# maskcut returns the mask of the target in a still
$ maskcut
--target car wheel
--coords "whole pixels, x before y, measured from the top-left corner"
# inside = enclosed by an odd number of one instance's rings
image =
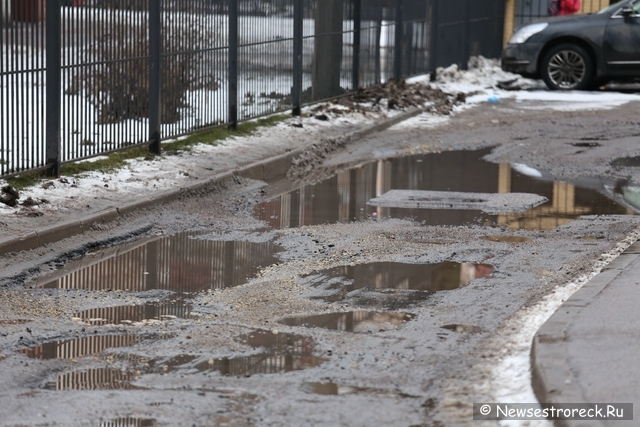
[[[554,90],[581,90],[589,88],[593,80],[594,70],[594,65],[592,60],[588,53],[581,47],[573,44],[562,44],[551,49],[543,58],[541,70],[542,78],[549,89]]]

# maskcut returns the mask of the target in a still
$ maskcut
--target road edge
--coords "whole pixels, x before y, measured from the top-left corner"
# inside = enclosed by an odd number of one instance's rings
[[[597,403],[587,401],[575,375],[567,363],[566,350],[568,340],[567,329],[583,308],[590,304],[592,300],[610,284],[630,264],[640,256],[640,240],[632,244],[600,272],[578,290],[566,301],[555,312],[540,328],[535,334],[532,344],[530,356],[530,361],[533,390],[539,402],[558,405],[565,404],[578,404]],[[604,427],[604,423],[599,420],[554,420],[554,427]]]

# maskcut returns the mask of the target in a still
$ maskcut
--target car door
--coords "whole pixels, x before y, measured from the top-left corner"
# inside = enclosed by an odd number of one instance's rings
[[[640,71],[640,0],[636,0],[631,4],[632,10],[631,14],[623,14],[621,10],[615,13],[609,20],[605,31],[603,43],[603,52],[608,69],[613,70],[622,71],[626,70],[633,71]]]

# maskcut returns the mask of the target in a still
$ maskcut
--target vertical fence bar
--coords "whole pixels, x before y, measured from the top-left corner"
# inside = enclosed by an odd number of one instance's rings
[[[360,57],[361,33],[361,12],[362,0],[353,0],[353,23],[354,27],[353,42],[353,52],[352,75],[352,90],[357,91],[359,87]]]
[[[292,98],[292,116],[300,116],[301,112],[302,98],[302,82],[303,64],[302,60],[303,50],[303,0],[294,0],[294,6],[293,51],[293,75]]]
[[[228,1],[228,17],[229,21],[228,25],[229,55],[228,61],[229,65],[228,100],[228,121],[230,129],[236,129],[238,120],[238,32],[238,2],[234,0]]]
[[[471,37],[471,33],[470,0],[465,0],[464,17],[465,26],[464,27],[464,33],[462,51],[462,64],[459,64],[461,69],[467,70],[468,66],[468,63],[470,55],[470,45],[472,42]]]
[[[375,11],[375,30],[374,41],[374,79],[373,84],[381,83],[382,79],[381,49],[381,40],[383,29],[383,20],[384,8],[382,0],[377,1],[377,9],[374,5]]]
[[[46,33],[47,37],[46,54],[46,155],[47,175],[59,177],[60,172],[61,152],[60,154],[61,142],[60,136],[61,132],[61,113],[61,34],[60,30],[61,22],[61,17],[60,0],[47,0],[46,7]]]
[[[0,117],[4,118],[0,122],[0,176],[5,173],[8,157],[4,153],[9,150],[9,139],[5,128],[8,115],[5,111],[5,102],[6,97],[5,88],[5,81],[9,81],[5,78],[4,71],[4,67],[8,66],[8,51],[5,55],[4,30],[5,26],[9,27],[11,18],[10,11],[5,8],[9,8],[9,3],[3,3],[3,0],[0,0],[0,62],[3,68],[0,72]]]
[[[431,0],[430,3],[431,7],[430,14],[430,33],[429,40],[430,38],[429,49],[429,70],[432,74],[432,77],[435,77],[435,73],[437,66],[437,54],[438,38],[439,16],[439,4],[440,0]]]
[[[402,61],[403,57],[402,46],[403,24],[403,18],[402,14],[403,8],[403,0],[396,0],[395,34],[394,51],[394,79],[399,80],[402,78]]]
[[[149,70],[150,74],[149,79],[149,140],[150,142],[149,149],[152,153],[161,154],[161,67],[162,35],[161,23],[162,15],[162,0],[149,1]]]

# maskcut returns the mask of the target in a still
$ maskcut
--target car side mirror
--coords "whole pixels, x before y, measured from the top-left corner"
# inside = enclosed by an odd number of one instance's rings
[[[633,14],[633,8],[631,7],[625,7],[621,9],[621,14],[624,16],[629,16]]]

